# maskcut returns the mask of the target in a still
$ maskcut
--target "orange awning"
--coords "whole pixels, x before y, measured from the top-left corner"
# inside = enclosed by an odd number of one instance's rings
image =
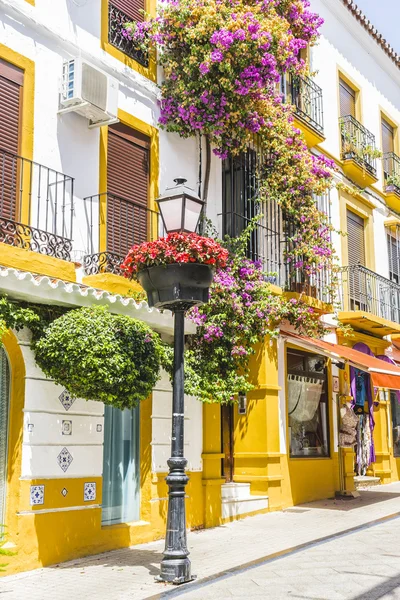
[[[384,388],[400,390],[400,367],[396,366],[343,345],[335,344],[321,340],[310,338],[286,331],[281,331],[281,335],[294,344],[312,351],[316,351],[336,360],[343,359],[353,366],[361,370],[368,372],[371,376],[373,386],[379,388]]]

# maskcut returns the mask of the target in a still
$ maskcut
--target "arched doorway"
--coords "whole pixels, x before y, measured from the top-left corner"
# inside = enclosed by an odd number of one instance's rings
[[[9,408],[10,386],[10,369],[7,355],[3,347],[0,347],[0,537],[2,530],[2,526],[5,520],[5,503],[6,495],[7,473],[7,459],[8,437]]]

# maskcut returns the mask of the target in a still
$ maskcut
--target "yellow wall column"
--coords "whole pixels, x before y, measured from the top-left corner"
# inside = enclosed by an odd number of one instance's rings
[[[221,494],[221,485],[225,483],[225,479],[221,477],[221,459],[225,456],[221,451],[221,408],[219,403],[213,404],[204,404],[203,409],[203,482],[204,514],[204,527],[213,527],[219,525],[222,517]]]
[[[380,478],[382,483],[388,483],[392,480],[391,455],[389,445],[388,413],[389,409],[389,393],[384,395],[381,391],[374,399],[374,410],[373,415],[375,422],[375,426],[373,436],[375,447],[376,461],[370,466],[371,474]]]
[[[269,495],[269,510],[278,510],[282,508],[281,487],[282,476],[279,431],[279,400],[277,344],[267,339],[261,344],[257,345],[256,354],[252,357],[250,365],[251,381],[257,387],[248,394],[247,411],[245,415],[240,415],[235,410],[234,453],[234,482],[250,482],[252,494],[258,495]]]

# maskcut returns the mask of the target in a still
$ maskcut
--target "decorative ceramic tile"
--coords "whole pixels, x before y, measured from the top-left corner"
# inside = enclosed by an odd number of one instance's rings
[[[33,505],[43,505],[44,503],[44,492],[45,486],[43,485],[37,485],[35,486],[30,486],[30,504]]]
[[[71,407],[73,404],[75,400],[75,398],[71,397],[70,393],[66,390],[65,390],[60,394],[59,399],[65,410],[68,411]]]
[[[102,426],[103,428],[102,424],[97,424],[96,429],[97,432],[102,432]]]
[[[96,483],[94,482],[86,482],[88,483],[84,483],[84,501],[92,501],[96,500]]]
[[[34,428],[34,424],[30,423],[29,424],[28,422],[27,427],[28,432],[32,432]]]
[[[62,435],[71,435],[72,433],[72,421],[70,420],[62,420]]]
[[[67,493],[68,495],[68,490],[64,487],[61,491],[62,496],[65,497],[66,497]]]
[[[57,461],[61,469],[65,472],[67,471],[73,460],[72,456],[66,447],[64,447],[61,451],[59,455],[57,457]]]

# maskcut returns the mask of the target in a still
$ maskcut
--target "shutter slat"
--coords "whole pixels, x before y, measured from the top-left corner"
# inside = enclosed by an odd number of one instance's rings
[[[389,233],[387,235],[388,248],[389,266],[389,276],[391,280],[400,283],[400,240],[396,237]]]
[[[107,203],[107,249],[118,254],[125,254],[131,245],[147,240],[148,224],[148,213],[131,203],[133,202],[143,207],[148,208],[149,178],[149,153],[150,139],[119,123],[114,127],[109,127],[108,146],[107,185],[109,195]]]
[[[145,10],[145,0],[111,0],[110,3],[115,7],[123,12],[129,17],[133,20],[138,21],[144,21],[144,14],[140,11]]]
[[[16,158],[9,154],[1,153],[1,150],[6,150],[14,155],[18,155],[19,149],[20,115],[21,109],[21,92],[22,88],[20,84],[5,77],[0,76],[0,216],[9,219],[16,219],[16,202],[18,191],[18,166]]]
[[[355,91],[349,86],[341,78],[339,81],[340,111],[340,116],[343,117],[349,115],[355,117],[356,95]]]
[[[381,122],[382,140],[382,150],[384,154],[394,152],[394,128],[383,118]]]
[[[365,256],[364,220],[353,212],[348,210],[347,213],[347,223],[348,245],[348,265],[355,265],[359,264],[365,266],[366,261]]]

